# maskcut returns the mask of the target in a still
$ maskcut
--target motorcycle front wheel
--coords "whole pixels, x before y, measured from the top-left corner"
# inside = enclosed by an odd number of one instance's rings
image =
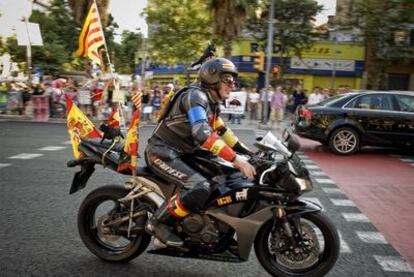
[[[91,192],[82,203],[78,213],[78,230],[81,238],[86,247],[94,254],[98,257],[106,261],[115,262],[126,262],[140,255],[147,247],[151,240],[151,236],[147,234],[133,234],[128,237],[125,234],[117,233],[106,224],[109,222],[127,216],[129,212],[129,207],[119,202],[118,199],[125,197],[128,192],[124,187],[113,185],[108,185],[97,189]],[[147,216],[143,214],[142,218],[134,221],[135,227],[139,222],[140,226],[145,224]],[[128,226],[128,221],[119,227],[126,230]],[[136,200],[135,207],[139,208],[140,203]]]
[[[266,271],[273,276],[289,277],[298,276],[323,276],[329,272],[335,264],[339,255],[340,243],[339,237],[335,227],[328,218],[319,212],[315,213],[310,213],[301,215],[299,222],[303,240],[298,243],[297,247],[290,247],[290,242],[282,226],[275,223],[273,219],[265,223],[259,231],[255,240],[255,250],[257,258]],[[290,228],[294,228],[292,224]]]

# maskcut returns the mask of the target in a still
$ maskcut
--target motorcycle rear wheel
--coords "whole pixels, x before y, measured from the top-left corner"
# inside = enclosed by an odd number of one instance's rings
[[[271,239],[274,224],[274,220],[272,219],[265,223],[258,233],[255,240],[255,250],[257,258],[266,271],[273,276],[289,277],[298,276],[323,276],[329,272],[335,264],[339,255],[340,243],[339,237],[336,228],[326,216],[318,212],[319,213],[310,213],[302,215],[301,219],[301,223],[303,230],[309,230],[309,226],[315,226],[319,229],[320,235],[323,239],[322,244],[323,248],[323,252],[319,252],[319,246],[320,242],[314,244],[317,249],[318,254],[313,261],[309,262],[307,267],[301,268],[297,266],[293,266],[290,268],[281,264],[281,260],[287,260],[289,259],[279,253],[270,253],[272,252],[269,240]],[[303,218],[305,221],[311,223],[302,223]],[[315,233],[310,235],[316,237]],[[290,264],[293,265],[294,261]]]
[[[124,187],[113,185],[108,185],[97,189],[93,191],[85,198],[80,207],[78,214],[78,230],[81,238],[86,247],[94,254],[98,257],[106,261],[113,262],[127,262],[139,256],[147,247],[151,240],[151,236],[147,234],[134,235],[129,238],[108,232],[103,226],[103,223],[108,217],[111,212],[116,210],[129,211],[129,207],[121,204],[116,200],[125,196],[128,192]],[[113,208],[99,216],[97,214],[97,210],[104,209],[100,206],[105,206],[110,207],[113,202]],[[146,222],[147,215],[142,221]]]

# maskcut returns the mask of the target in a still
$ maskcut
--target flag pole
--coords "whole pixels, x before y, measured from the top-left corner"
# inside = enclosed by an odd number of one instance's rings
[[[119,83],[115,77],[114,75],[113,68],[110,57],[106,41],[105,35],[103,35],[104,49],[105,47],[106,56],[108,63],[110,77],[113,84],[115,90],[116,98],[119,100]],[[121,132],[126,128],[125,123],[125,118],[124,114],[120,101],[118,101],[118,111],[119,111]],[[93,3],[96,5],[97,9],[97,14],[99,21],[101,25],[102,31],[103,33],[103,27],[102,22],[99,11],[98,4],[97,6],[96,0],[93,0]],[[105,97],[105,93],[102,97],[101,104]]]

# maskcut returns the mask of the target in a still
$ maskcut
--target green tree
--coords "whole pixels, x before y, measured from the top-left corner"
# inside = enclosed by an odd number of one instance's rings
[[[300,1],[294,0],[276,0],[274,10],[274,43],[279,45],[279,48],[282,59],[282,68],[286,67],[283,57],[291,54],[300,57],[303,50],[311,47],[315,40],[319,35],[313,31],[314,26],[313,23],[317,14],[322,11],[323,7],[313,0],[304,0]],[[267,42],[267,34],[268,26],[267,22],[271,0],[261,2],[257,8],[258,14],[248,19],[246,26],[251,33],[258,41]]]
[[[414,49],[412,40],[413,32],[412,27],[414,23],[414,0],[355,0],[347,21],[341,24],[342,27],[348,27],[359,28],[366,44],[366,59],[367,83],[368,89],[388,89],[387,68],[394,63],[413,63],[414,59]]]
[[[240,35],[245,21],[249,13],[255,11],[252,8],[256,7],[256,0],[209,0],[209,6],[213,13],[213,30],[216,40],[218,39],[222,43],[224,50],[224,55],[227,59],[231,57],[233,41]]]
[[[187,64],[199,57],[206,45],[206,41],[211,39],[212,29],[211,18],[206,1],[200,0],[149,0],[144,12],[147,18],[147,22],[151,27],[148,49],[151,57],[154,61],[163,63],[172,64],[182,63]]]
[[[122,34],[121,43],[118,47],[116,53],[115,61],[115,66],[118,73],[133,74],[136,61],[136,52],[141,49],[143,39],[141,33],[136,33],[128,31],[124,31]]]

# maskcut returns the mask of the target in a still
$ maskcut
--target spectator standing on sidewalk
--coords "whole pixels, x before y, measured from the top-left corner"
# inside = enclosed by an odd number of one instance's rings
[[[263,89],[261,92],[260,101],[261,99],[262,111],[262,122],[263,124],[267,124],[269,120],[270,116],[271,108],[271,101],[273,93],[273,88],[270,84],[267,89]],[[267,93],[267,97],[266,99],[266,95]]]
[[[153,109],[153,118],[152,118],[154,123],[155,123],[158,117],[158,115],[161,105],[161,93],[158,88],[157,86],[154,90],[153,99],[152,97],[151,105]]]
[[[323,96],[319,87],[315,87],[313,91],[309,96],[307,104],[310,105],[314,105],[322,101],[323,100]]]
[[[277,86],[274,93],[273,93],[271,101],[271,124],[277,129],[279,129],[282,121],[284,117],[284,113],[287,100],[287,98],[285,94],[283,94],[283,90],[282,86]]]
[[[303,89],[302,90],[302,86],[299,84],[295,86],[292,94],[293,104],[291,110],[292,111],[291,116],[291,120],[293,120],[293,117],[296,110],[299,105],[303,105],[307,103],[307,98]]]
[[[250,92],[248,95],[248,105],[250,113],[250,122],[251,124],[253,120],[257,120],[257,114],[260,97],[260,94],[254,91],[250,91]]]

